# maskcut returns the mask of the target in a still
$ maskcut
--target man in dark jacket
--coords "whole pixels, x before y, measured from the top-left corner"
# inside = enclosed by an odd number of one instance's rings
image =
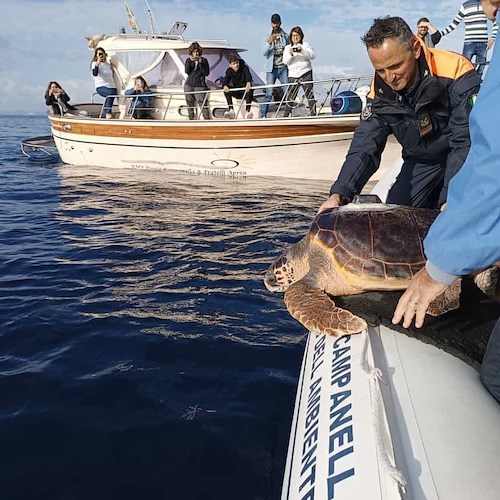
[[[345,161],[338,178],[331,188],[329,197],[321,206],[319,211],[345,204],[361,191],[373,173],[379,168],[381,156],[389,135],[393,134],[402,146],[403,167],[389,193],[386,202],[417,207],[438,207],[446,201],[448,183],[462,166],[470,148],[469,125],[469,115],[480,86],[480,78],[469,61],[457,53],[428,48],[412,34],[410,27],[399,17],[378,18],[362,39],[368,49],[368,54],[375,71],[372,87]]]
[[[225,77],[222,81],[223,88],[229,109],[224,116],[227,118],[235,118],[235,114],[233,108],[232,96],[240,99],[244,98],[246,103],[246,118],[249,119],[253,118],[253,114],[251,111],[251,103],[253,99],[252,80],[250,70],[243,60],[238,58],[236,55],[230,58],[230,66],[226,71]]]

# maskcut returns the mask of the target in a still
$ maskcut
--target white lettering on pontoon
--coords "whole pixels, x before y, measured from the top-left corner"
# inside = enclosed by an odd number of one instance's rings
[[[341,348],[341,344],[349,344],[351,336],[344,336],[335,341],[333,345],[331,379],[331,386],[334,391],[330,396],[330,409],[328,475],[327,481],[328,495],[328,500],[335,499],[335,488],[337,484],[354,475],[355,471],[354,467],[349,467],[348,457],[354,452],[353,437],[352,414],[351,415],[352,406],[350,402],[351,390],[347,387],[351,381],[351,367],[350,344]]]
[[[301,462],[302,466],[300,475],[302,482],[299,487],[299,491],[308,488],[301,500],[314,499],[316,472],[318,428],[320,409],[321,390],[322,376],[316,377],[316,370],[323,364],[325,348],[325,335],[315,334],[311,373],[309,380],[309,390],[308,394],[305,427],[305,431],[303,435],[302,454]]]

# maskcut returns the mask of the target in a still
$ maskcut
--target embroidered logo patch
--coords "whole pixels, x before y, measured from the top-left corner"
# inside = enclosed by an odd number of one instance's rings
[[[430,132],[432,131],[432,123],[429,116],[426,114],[419,118],[419,126],[420,136],[422,137],[426,135]]]
[[[366,105],[362,112],[361,116],[362,120],[366,120],[370,118],[372,115],[372,107],[369,103],[368,105]]]

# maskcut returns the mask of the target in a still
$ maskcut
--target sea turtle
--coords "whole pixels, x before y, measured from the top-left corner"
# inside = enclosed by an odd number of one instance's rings
[[[413,275],[425,265],[425,259],[422,242],[430,226],[438,214],[438,210],[415,208],[377,203],[359,204],[351,203],[344,206],[327,210],[316,216],[308,233],[303,239],[286,250],[270,267],[264,277],[265,286],[271,291],[285,291],[284,300],[289,313],[310,330],[337,336],[362,332],[367,326],[366,321],[344,309],[337,307],[331,296],[358,294],[366,291],[399,290],[406,289]],[[433,302],[427,312],[435,316],[459,307],[460,280],[456,281],[444,294]]]

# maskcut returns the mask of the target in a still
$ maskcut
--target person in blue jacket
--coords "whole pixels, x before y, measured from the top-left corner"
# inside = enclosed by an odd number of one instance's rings
[[[132,96],[138,96],[132,100],[129,110],[129,112],[133,118],[140,119],[149,119],[153,118],[151,112],[152,112],[153,98],[152,93],[146,81],[141,75],[135,78],[134,87],[125,91],[125,95]]]
[[[266,36],[263,49],[263,54],[266,59],[265,67],[266,75],[266,85],[274,85],[277,79],[281,84],[288,84],[288,69],[283,60],[284,47],[290,43],[288,34],[281,28],[281,18],[279,14],[272,14],[271,19],[272,30],[270,34]],[[273,87],[267,87],[261,111],[262,117],[267,117],[268,108],[273,94]]]
[[[429,304],[460,276],[500,263],[500,142],[498,138],[498,120],[497,105],[500,99],[500,51],[495,51],[482,87],[470,117],[471,150],[463,166],[450,183],[446,208],[433,223],[424,242],[424,248],[427,259],[426,266],[414,276],[410,285],[398,302],[393,319],[395,325],[403,319],[403,327],[408,328],[415,317],[415,327],[421,328]],[[492,331],[481,369],[480,380],[492,395],[500,402],[500,318]],[[483,8],[488,18],[494,21],[500,4],[500,0],[482,0]]]

